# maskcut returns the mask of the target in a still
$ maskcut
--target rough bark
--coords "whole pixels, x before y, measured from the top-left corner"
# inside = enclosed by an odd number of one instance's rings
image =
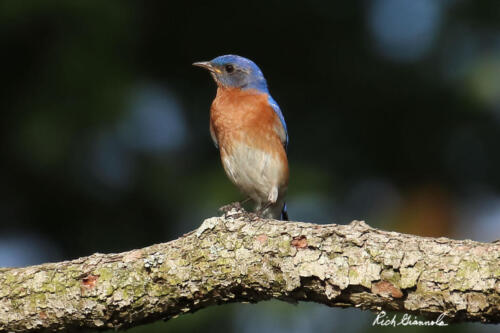
[[[168,319],[212,305],[233,302],[256,302],[273,298],[288,301],[312,301],[330,306],[355,307],[377,311],[383,309],[435,317],[446,312],[445,321],[479,321],[487,323],[500,323],[500,242],[482,243],[466,240],[434,239],[378,230],[356,220],[348,225],[320,225],[259,219],[243,211],[231,210],[222,217],[209,218],[196,230],[173,241],[119,254],[97,254],[75,260],[22,268],[0,269],[0,331],[15,332],[70,330],[86,328],[124,328],[159,319]]]

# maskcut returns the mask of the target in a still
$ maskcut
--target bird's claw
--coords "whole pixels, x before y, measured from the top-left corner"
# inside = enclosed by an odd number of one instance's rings
[[[227,215],[230,211],[234,210],[238,212],[243,212],[245,211],[243,207],[241,206],[240,202],[234,202],[223,206],[218,209],[221,214]]]
[[[248,220],[253,221],[261,219],[260,214],[251,212],[247,212],[242,206],[240,202],[234,202],[227,205],[223,206],[219,208],[219,212],[225,216],[223,217],[228,217],[230,216],[234,218],[236,216],[245,216]]]

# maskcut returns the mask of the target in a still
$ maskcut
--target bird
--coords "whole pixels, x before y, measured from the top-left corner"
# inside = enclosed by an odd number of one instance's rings
[[[204,68],[209,71],[217,86],[216,96],[211,105],[209,131],[215,146],[219,149],[221,161],[226,174],[232,183],[236,185],[240,191],[255,203],[255,211],[260,217],[274,219],[288,220],[288,214],[285,199],[288,187],[289,173],[287,150],[289,140],[287,126],[282,112],[278,104],[269,93],[267,82],[260,68],[251,60],[241,56],[229,54],[216,57],[210,61],[196,62],[192,65]]]

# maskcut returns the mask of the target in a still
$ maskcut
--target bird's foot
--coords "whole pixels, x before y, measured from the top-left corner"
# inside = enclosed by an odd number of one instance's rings
[[[234,202],[223,206],[218,209],[220,213],[221,213],[225,216],[233,215],[239,213],[246,213],[245,209],[242,206],[240,202]]]
[[[242,205],[246,203],[252,199],[249,197],[247,197],[247,198],[239,202],[240,205]]]
[[[256,210],[255,214],[259,217],[265,219],[266,217],[264,215],[265,211],[274,203],[268,202],[262,206],[258,209]]]
[[[223,206],[219,208],[219,212],[225,217],[235,217],[244,216],[250,220],[253,221],[259,219],[260,217],[257,213],[247,212],[242,206],[240,202],[234,202],[227,205]]]

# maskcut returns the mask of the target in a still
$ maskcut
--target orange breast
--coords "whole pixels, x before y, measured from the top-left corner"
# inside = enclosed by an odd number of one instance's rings
[[[210,120],[217,140],[220,147],[225,147],[225,150],[230,151],[232,145],[238,142],[242,142],[258,149],[264,150],[277,155],[278,158],[287,164],[286,153],[278,133],[282,128],[281,122],[272,108],[268,103],[268,95],[254,90],[244,90],[232,88],[226,88],[220,87],[211,108]]]

